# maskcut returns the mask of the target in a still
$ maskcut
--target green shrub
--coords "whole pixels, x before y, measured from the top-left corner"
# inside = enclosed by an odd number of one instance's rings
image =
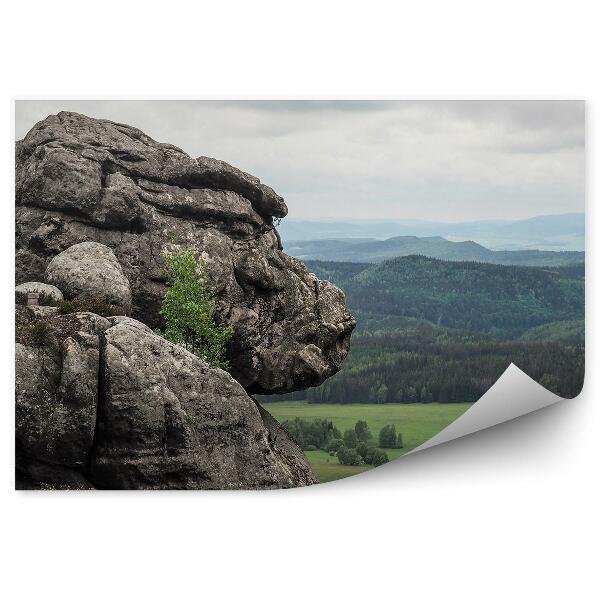
[[[312,444],[308,444],[305,448],[305,450],[309,451],[313,451],[317,450],[317,448],[316,446]]]
[[[344,443],[346,447],[351,448],[356,448],[359,440],[354,429],[350,429],[345,431],[343,437]]]
[[[332,438],[327,445],[326,450],[335,454],[344,444],[343,440],[338,438]]]
[[[337,455],[340,464],[345,465],[357,466],[361,464],[362,460],[360,456],[357,451],[353,448],[347,448],[343,446],[338,450]]]
[[[226,347],[234,332],[233,327],[220,325],[215,322],[216,305],[215,296],[208,286],[207,275],[207,263],[205,259],[197,260],[192,249],[182,250],[174,246],[171,251],[165,250],[160,254],[166,264],[164,271],[168,287],[159,313],[166,321],[165,329],[155,331],[166,339],[185,348],[204,360],[213,367],[226,369],[230,366],[226,358]]]
[[[395,425],[385,425],[380,431],[379,436],[379,446],[382,448],[397,448],[397,436],[396,432]]]
[[[372,436],[367,422],[363,420],[358,420],[355,425],[355,430],[358,440],[365,442],[371,438]]]
[[[356,449],[357,452],[361,457],[364,461],[369,449],[366,443],[362,441],[357,444]]]
[[[388,456],[386,452],[378,448],[374,448],[371,453],[369,457],[369,464],[372,464],[374,466],[378,466],[389,462]]]
[[[42,292],[38,296],[38,302],[40,306],[57,306],[58,304],[56,300],[49,295]],[[21,305],[27,305],[28,296],[26,292],[15,291],[15,303]]]
[[[99,298],[89,297],[79,297],[69,300],[62,300],[56,304],[61,314],[70,314],[78,312],[90,312],[103,317],[108,317],[122,315],[124,314],[122,310],[115,306],[107,303]]]
[[[17,328],[16,334],[17,340],[26,345],[41,348],[50,346],[53,339],[53,329],[49,324],[42,320],[35,320],[19,325]]]

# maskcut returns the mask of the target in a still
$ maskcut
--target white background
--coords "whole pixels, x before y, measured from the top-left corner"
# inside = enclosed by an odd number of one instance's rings
[[[2,480],[0,590],[6,598],[308,598],[568,598],[585,599],[598,597],[600,383],[598,376],[598,324],[590,299],[597,299],[597,183],[595,142],[598,138],[598,21],[589,2],[389,2],[188,2],[38,2],[30,1],[2,7],[3,114],[2,119],[2,279],[4,283],[1,333],[3,465]],[[587,380],[583,396],[511,423],[408,458],[357,478],[304,490],[261,493],[15,493],[13,488],[12,276],[13,262],[12,97],[42,96],[196,97],[585,98],[588,102],[588,305]]]

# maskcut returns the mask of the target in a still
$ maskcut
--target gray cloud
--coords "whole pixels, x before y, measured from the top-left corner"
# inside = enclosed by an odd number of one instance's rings
[[[419,218],[451,221],[490,218],[518,218],[542,214],[584,211],[585,109],[582,101],[139,101],[28,100],[15,103],[15,131],[17,139],[22,138],[35,122],[64,109],[135,125],[157,140],[173,143],[193,156],[206,155],[221,158],[259,177],[286,198],[292,218]]]

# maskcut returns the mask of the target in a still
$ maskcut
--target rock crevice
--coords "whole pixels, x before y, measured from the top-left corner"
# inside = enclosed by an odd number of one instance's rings
[[[204,157],[194,159],[175,146],[159,143],[134,127],[65,112],[41,120],[16,146],[16,282],[43,281],[47,265],[56,255],[81,242],[97,242],[112,249],[131,287],[131,316],[153,327],[161,325],[159,309],[165,290],[160,251],[173,242],[208,256],[210,282],[218,297],[217,320],[236,327],[229,358],[233,377],[250,393],[282,393],[318,384],[338,371],[347,353],[355,321],[346,309],[344,296],[334,285],[316,280],[300,262],[284,254],[273,220],[288,213],[284,200],[258,179],[220,160]],[[304,360],[308,351],[314,359]]]
[[[17,488],[86,489],[257,489],[297,487],[317,482],[301,450],[282,428],[225,372],[208,366],[196,356],[156,335],[145,325],[128,317],[103,318],[91,313],[60,314],[52,310],[42,315],[29,308],[18,306],[17,311],[16,438]],[[32,338],[30,330],[46,332]]]

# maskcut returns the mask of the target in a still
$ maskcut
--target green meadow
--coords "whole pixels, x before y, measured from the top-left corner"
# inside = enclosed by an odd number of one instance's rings
[[[357,420],[366,420],[376,441],[382,427],[388,424],[394,424],[397,432],[402,433],[404,447],[400,449],[385,449],[391,461],[415,448],[443,429],[467,410],[473,404],[463,403],[441,404],[437,403],[389,404],[310,404],[304,401],[266,402],[262,405],[280,422],[297,418],[308,420],[319,419],[329,419],[342,431],[353,428]],[[349,466],[339,464],[338,458],[320,450],[305,452],[317,476],[322,483],[335,480],[368,470],[372,466]]]

